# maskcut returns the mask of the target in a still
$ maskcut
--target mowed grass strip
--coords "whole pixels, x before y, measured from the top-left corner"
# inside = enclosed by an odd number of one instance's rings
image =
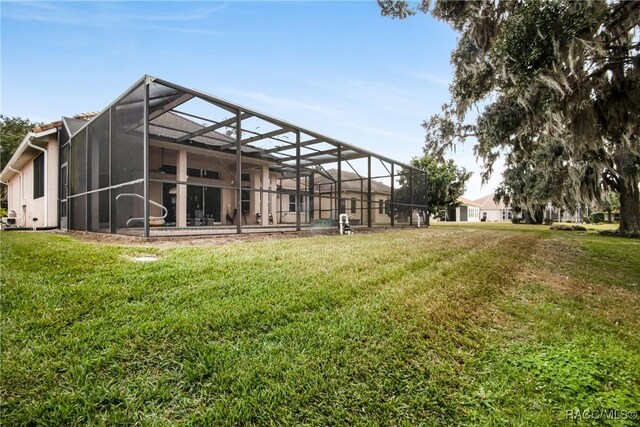
[[[30,423],[46,425],[100,424],[203,425],[248,424],[514,424],[553,424],[563,420],[566,408],[598,409],[604,405],[629,410],[640,398],[640,321],[638,317],[639,254],[631,240],[573,234],[562,236],[532,226],[485,226],[479,227],[438,227],[339,237],[323,236],[225,245],[166,248],[113,246],[80,242],[57,234],[2,233],[2,350],[1,389],[3,425]],[[158,257],[156,262],[136,263],[132,259],[142,254]]]

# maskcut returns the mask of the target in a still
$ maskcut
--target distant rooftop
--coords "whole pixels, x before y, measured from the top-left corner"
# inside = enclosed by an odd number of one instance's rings
[[[493,199],[495,194],[489,194],[474,201],[473,203],[479,206],[483,209],[487,210],[496,209],[505,209],[508,207],[501,201],[497,204]]]
[[[465,198],[461,196],[457,198],[457,201],[461,204],[469,206],[478,206],[480,205],[476,202],[474,202]]]

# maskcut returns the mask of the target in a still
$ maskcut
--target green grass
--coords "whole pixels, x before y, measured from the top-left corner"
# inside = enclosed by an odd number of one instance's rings
[[[175,425],[294,424],[323,425],[359,424],[364,425],[563,425],[568,408],[637,410],[640,397],[640,246],[638,240],[549,231],[548,227],[504,224],[484,224],[467,226],[451,225],[349,236],[322,236],[211,246],[120,246],[81,242],[62,235],[14,232],[1,234],[1,425]],[[156,263],[135,263],[133,256],[157,255]],[[617,420],[614,426],[632,422]]]

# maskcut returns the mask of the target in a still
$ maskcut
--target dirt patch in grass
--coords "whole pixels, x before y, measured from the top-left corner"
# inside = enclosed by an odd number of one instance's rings
[[[337,238],[346,239],[350,236],[339,236],[337,230],[330,228],[319,229],[300,231],[260,232],[240,234],[228,234],[193,236],[150,237],[146,238],[135,236],[100,233],[94,232],[53,230],[46,233],[68,236],[83,242],[117,245],[162,247],[164,248],[190,246],[209,246],[224,245],[235,243],[255,242],[298,238],[325,235],[329,236],[333,235]],[[365,228],[357,229],[354,234],[369,234],[390,232],[395,229],[385,227],[378,227],[374,228]]]

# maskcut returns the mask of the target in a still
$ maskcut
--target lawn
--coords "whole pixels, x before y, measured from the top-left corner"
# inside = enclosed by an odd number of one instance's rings
[[[441,226],[345,236],[316,236],[214,245],[168,246],[119,246],[80,241],[60,234],[4,232],[1,237],[1,424],[80,425],[232,425],[297,424],[318,425],[457,425],[552,425],[566,423],[566,410],[639,410],[640,395],[640,241],[573,232],[552,232],[547,227],[484,224],[475,226]],[[133,260],[140,255],[156,256],[159,261],[142,263]],[[608,421],[616,425],[633,424],[633,419]]]

